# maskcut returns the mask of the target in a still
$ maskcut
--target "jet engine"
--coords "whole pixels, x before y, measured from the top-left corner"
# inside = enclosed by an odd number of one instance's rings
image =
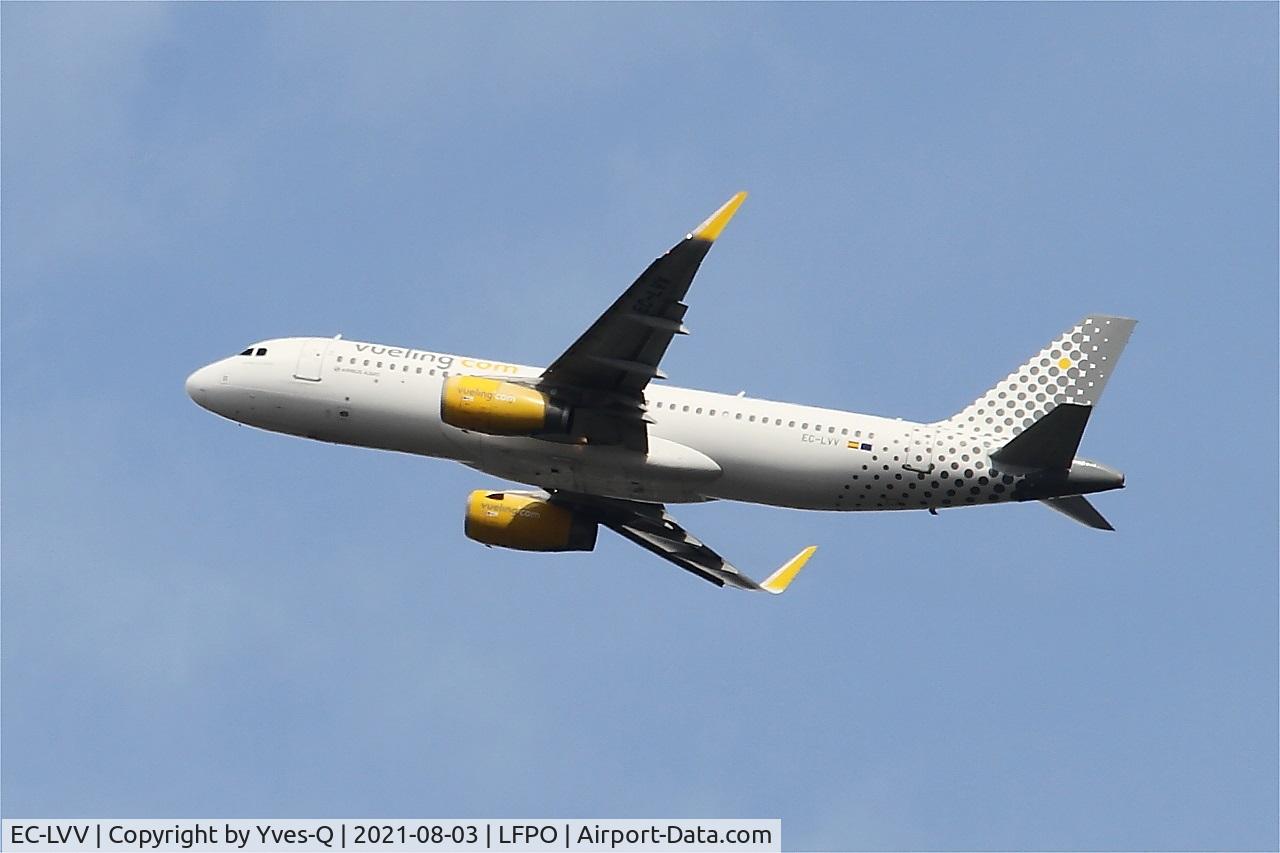
[[[568,433],[570,410],[552,401],[549,395],[532,388],[494,378],[464,375],[448,377],[442,387],[440,410],[443,422],[458,428],[493,435],[527,435],[551,433],[559,434]]]
[[[471,493],[466,504],[465,536],[483,544],[526,551],[560,552],[567,551],[593,551],[599,525],[569,508],[551,503],[545,495],[514,492],[492,492],[478,490]]]

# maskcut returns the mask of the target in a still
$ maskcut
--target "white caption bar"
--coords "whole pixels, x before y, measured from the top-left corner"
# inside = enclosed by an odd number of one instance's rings
[[[533,819],[525,820],[376,820],[372,819],[308,820],[203,819],[157,820],[40,820],[4,819],[0,848],[7,851],[188,851],[258,853],[353,850],[360,851],[469,851],[473,850],[554,851],[781,851],[781,820],[668,819],[636,820]]]

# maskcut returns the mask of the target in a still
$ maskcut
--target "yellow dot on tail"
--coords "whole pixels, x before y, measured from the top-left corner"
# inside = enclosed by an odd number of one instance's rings
[[[1059,360],[1058,364],[1059,368],[1064,370],[1070,368],[1072,364],[1071,359],[1064,357]]]

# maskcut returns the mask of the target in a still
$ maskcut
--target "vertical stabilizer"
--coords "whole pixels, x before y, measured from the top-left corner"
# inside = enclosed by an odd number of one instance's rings
[[[1070,403],[1082,406],[1096,405],[1136,324],[1134,319],[1096,314],[1087,316],[1061,334],[1037,354],[967,407],[943,423],[980,433],[999,435],[1007,440],[1019,434],[1060,404]]]

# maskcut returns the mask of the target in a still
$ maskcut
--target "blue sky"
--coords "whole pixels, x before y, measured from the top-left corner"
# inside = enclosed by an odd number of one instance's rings
[[[3,799],[5,816],[781,816],[787,848],[1275,849],[1277,841],[1277,8],[1274,4],[902,5],[33,5],[3,4]],[[298,441],[233,425],[197,409],[181,391],[187,372],[261,337],[334,334],[536,364],[550,361],[658,254],[739,188],[753,193],[707,261],[690,295],[692,336],[675,342],[663,366],[677,384],[919,419],[948,416],[1088,311],[1141,320],[1081,450],[1128,472],[1129,488],[1095,500],[1119,531],[1101,535],[1034,505],[925,513],[828,515],[725,504],[677,509],[679,519],[736,563],[762,574],[809,542],[821,549],[783,598],[717,591],[607,533],[593,555],[529,555],[481,548],[461,534],[463,496],[497,481],[448,463]]]

